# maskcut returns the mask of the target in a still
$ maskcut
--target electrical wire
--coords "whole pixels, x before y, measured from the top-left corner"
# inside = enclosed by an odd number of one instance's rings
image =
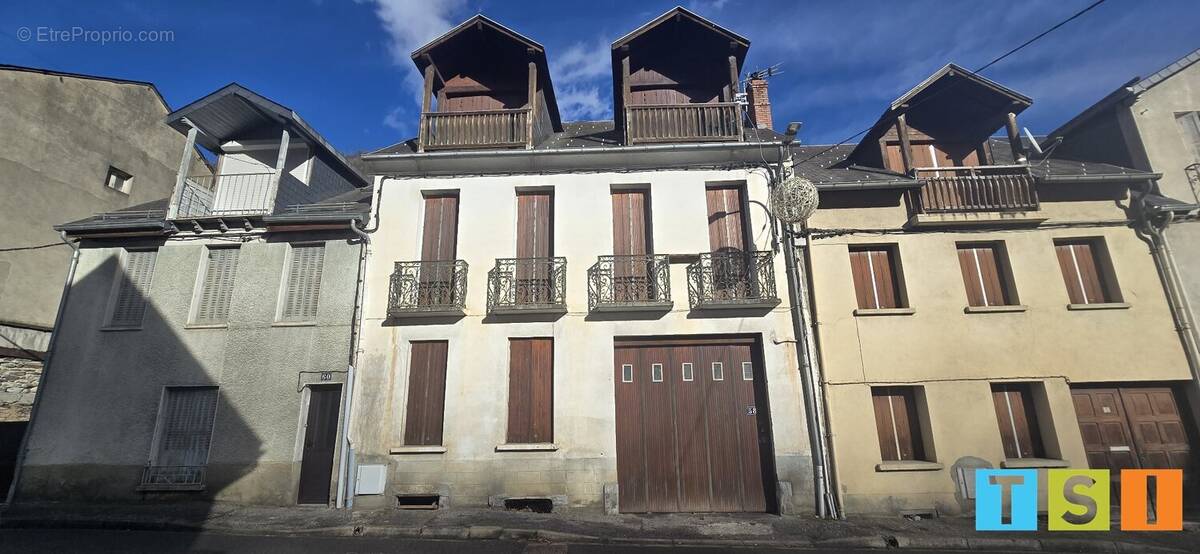
[[[8,252],[25,251],[42,249],[66,245],[61,241],[59,242],[51,243],[33,246],[10,247],[0,248],[0,252]]]
[[[1107,0],[1096,0],[1095,2],[1049,28],[977,69],[972,73],[979,73],[983,71],[1033,43],[1102,4]],[[850,141],[855,139],[873,129],[874,124],[860,131],[796,163],[798,165],[815,159]],[[959,81],[934,92],[920,101],[908,106],[910,111],[917,106],[951,89],[961,81]]]

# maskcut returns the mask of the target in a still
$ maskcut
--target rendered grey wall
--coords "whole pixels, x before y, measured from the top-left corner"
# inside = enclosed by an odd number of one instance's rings
[[[0,137],[0,192],[0,246],[9,247],[47,244],[59,241],[51,226],[83,218],[94,213],[115,210],[170,196],[186,138],[160,121],[168,112],[151,87],[3,69],[0,73]],[[52,326],[71,252],[63,246],[37,250],[0,253],[0,266],[11,263],[6,283],[0,284],[0,321],[45,327]],[[105,187],[104,182],[110,165],[134,175],[129,195]],[[193,170],[204,172],[204,164],[194,163]]]
[[[330,383],[342,383],[347,367],[359,248],[343,238],[304,236],[252,238],[241,247],[227,328],[197,328],[187,325],[192,298],[207,239],[169,241],[160,248],[149,293],[149,306],[141,330],[121,331],[103,330],[121,248],[97,244],[85,247],[67,305],[61,337],[44,386],[39,411],[31,429],[29,450],[17,500],[134,499],[142,467],[147,463],[164,385],[218,385],[219,399],[209,461],[209,486],[204,493],[171,493],[157,497],[198,497],[253,504],[284,505],[295,503],[306,385],[320,380],[319,371],[332,371]],[[289,240],[319,240],[325,241],[326,248],[317,319],[312,325],[280,325],[275,319]]]

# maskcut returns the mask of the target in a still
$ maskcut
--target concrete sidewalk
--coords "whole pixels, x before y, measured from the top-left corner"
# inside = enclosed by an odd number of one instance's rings
[[[351,512],[312,507],[286,507],[270,508],[208,503],[179,504],[96,505],[47,503],[17,505],[0,512],[0,526],[22,528],[80,528],[205,531],[261,535],[306,535],[528,540],[547,542],[745,547],[766,546],[803,549],[871,548],[1124,553],[1194,552],[1200,548],[1200,533],[1194,527],[1178,533],[1127,533],[1118,531],[1103,533],[975,533],[971,518],[945,518],[917,521],[900,518],[868,517],[835,522],[760,514],[702,514],[608,515],[570,510],[548,514],[482,509],[450,509],[435,511],[409,511],[399,510]]]

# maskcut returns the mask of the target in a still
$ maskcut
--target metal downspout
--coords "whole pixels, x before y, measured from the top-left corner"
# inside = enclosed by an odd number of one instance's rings
[[[67,276],[65,280],[50,339],[37,387],[38,392],[31,407],[30,421],[22,437],[15,465],[11,483],[6,495],[5,503],[9,505],[13,501],[23,469],[29,442],[34,427],[41,402],[46,390],[45,386],[59,335],[60,328],[75,274],[80,254],[80,247],[67,239],[66,231],[60,231],[59,235],[61,240],[73,250],[72,258]]]
[[[1151,238],[1154,257],[1162,273],[1170,307],[1180,337],[1184,344],[1185,353],[1193,378],[1193,385],[1200,391],[1200,339],[1197,339],[1195,327],[1185,299],[1183,286],[1173,259],[1173,254],[1165,237],[1164,232],[1174,220],[1174,214],[1168,211],[1160,228],[1147,218],[1145,225],[1145,231]]]
[[[784,255],[788,284],[791,322],[796,342],[796,352],[802,383],[802,392],[813,470],[814,495],[816,516],[823,519],[830,518],[835,508],[829,502],[828,477],[826,471],[826,454],[816,390],[814,386],[813,366],[810,362],[808,337],[803,321],[802,311],[805,305],[800,294],[799,269],[795,253],[794,234],[791,224],[783,224]],[[785,178],[786,170],[785,160],[789,159],[786,155],[785,148],[780,146],[780,168],[777,175],[779,179]]]
[[[339,462],[336,508],[352,508],[353,494],[347,494],[349,473],[353,468],[348,459],[353,456],[353,447],[349,435],[351,423],[356,370],[361,331],[362,308],[366,282],[365,270],[369,253],[370,241],[369,235],[358,227],[356,220],[350,220],[350,229],[363,240],[360,256],[355,296],[355,304],[351,327],[350,349],[346,383],[346,398],[343,416],[341,450]]]

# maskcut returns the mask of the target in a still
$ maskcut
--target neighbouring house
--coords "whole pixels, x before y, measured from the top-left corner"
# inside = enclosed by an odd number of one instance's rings
[[[1200,345],[1200,332],[1196,325],[1196,311],[1200,303],[1200,221],[1200,93],[1200,50],[1195,50],[1145,78],[1135,77],[1049,134],[1044,146],[1055,158],[1122,165],[1153,173],[1154,178],[1134,200],[1139,228],[1153,244],[1161,268],[1164,286],[1177,308],[1178,325],[1193,353],[1193,373],[1200,384],[1200,356],[1195,354]],[[1200,388],[1191,391],[1200,405]]]
[[[893,102],[857,146],[799,148],[797,169],[822,187],[821,208],[808,223],[806,250],[840,500],[848,513],[960,514],[973,511],[974,471],[979,468],[1038,468],[1045,484],[1044,468],[1186,468],[1194,475],[1195,426],[1188,407],[1191,372],[1149,250],[1130,225],[1130,193],[1153,175],[1105,163],[1072,161],[1029,153],[1018,135],[1017,116],[1032,99],[959,67],[948,65]],[[820,185],[850,168],[897,176],[889,185],[837,188]],[[1003,128],[1008,138],[990,138]]]
[[[369,183],[292,110],[233,83],[161,118],[176,135],[174,173],[155,177],[173,184],[167,197],[129,209],[101,213],[56,227],[79,241],[80,254],[40,396],[15,490],[15,501],[217,500],[270,505],[329,504],[340,473],[344,386],[348,374],[362,244],[354,228],[367,223],[370,201]],[[216,155],[216,173],[201,171],[191,160],[195,145]]]
[[[783,259],[767,210],[767,164],[779,161],[780,136],[771,130],[764,82],[752,125],[737,99],[748,40],[683,8],[672,9],[611,44],[616,121],[562,122],[542,45],[484,16],[475,16],[412,53],[426,81],[418,137],[363,155],[376,177],[378,217],[367,268],[362,349],[351,433],[359,477],[355,507],[489,506],[546,510],[570,507],[618,512],[812,512],[812,466]],[[875,174],[848,170],[871,182]]]
[[[7,491],[17,447],[29,418],[72,252],[51,226],[99,212],[129,208],[170,194],[185,139],[161,122],[170,109],[152,83],[0,64],[0,137],[0,256],[0,491]],[[197,175],[209,171],[198,154],[192,155]]]

